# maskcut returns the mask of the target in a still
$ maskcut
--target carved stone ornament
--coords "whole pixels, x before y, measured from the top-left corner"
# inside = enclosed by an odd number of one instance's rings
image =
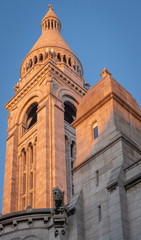
[[[57,209],[64,207],[64,191],[61,191],[58,187],[58,186],[54,188],[53,189],[54,204],[54,208]]]

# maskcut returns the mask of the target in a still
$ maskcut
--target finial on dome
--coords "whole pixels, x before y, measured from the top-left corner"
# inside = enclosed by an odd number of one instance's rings
[[[103,77],[101,78],[103,78],[107,76],[111,76],[112,74],[106,69],[108,68],[104,68],[102,71],[102,73],[98,74]]]
[[[48,5],[49,9],[53,10],[53,8],[51,4]]]

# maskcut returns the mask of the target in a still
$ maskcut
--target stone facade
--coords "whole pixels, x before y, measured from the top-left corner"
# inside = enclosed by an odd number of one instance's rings
[[[140,240],[141,232],[140,224],[141,218],[141,111],[135,100],[111,75],[105,67],[101,73],[102,79],[87,92],[89,85],[84,83],[82,65],[60,34],[61,24],[50,4],[48,12],[42,21],[42,35],[24,60],[21,67],[21,79],[15,87],[15,96],[5,105],[9,112],[8,121],[8,133],[6,155],[6,161],[3,204],[3,213],[0,217],[0,239],[7,240],[33,239],[88,240]]]
[[[58,185],[65,193],[65,204],[69,200],[72,191],[71,166],[68,162],[70,159],[69,155],[66,163],[65,138],[65,131],[71,142],[72,140],[75,144],[75,133],[70,123],[75,119],[77,107],[83,95],[87,92],[82,75],[83,71],[81,63],[74,54],[60,34],[61,27],[60,22],[50,5],[49,11],[42,21],[42,34],[33,48],[23,61],[21,68],[21,78],[15,88],[15,94],[11,100],[5,105],[9,112],[8,123],[8,133],[6,153],[5,178],[4,183],[3,210],[3,214],[11,212],[25,210],[28,205],[32,205],[33,208],[44,208],[53,207],[52,188]],[[70,176],[66,179],[66,171]],[[68,114],[70,110],[72,113]]]

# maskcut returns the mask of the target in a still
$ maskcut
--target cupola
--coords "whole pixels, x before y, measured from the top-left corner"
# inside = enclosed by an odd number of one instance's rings
[[[41,25],[42,31],[51,30],[55,30],[59,32],[60,32],[61,28],[61,23],[60,21],[54,12],[53,9],[52,5],[49,5],[49,10],[43,19]]]
[[[52,58],[58,66],[59,68],[59,64],[63,64],[73,71],[81,77],[83,77],[83,69],[81,64],[79,60],[75,55],[71,49],[63,38],[60,33],[61,29],[61,23],[59,19],[56,15],[53,10],[53,6],[49,5],[49,10],[43,19],[41,23],[42,34],[26,57],[25,58],[21,66],[21,79],[25,76],[30,73],[30,70],[33,70],[38,64],[38,69],[39,69],[44,66],[44,65],[49,58]]]

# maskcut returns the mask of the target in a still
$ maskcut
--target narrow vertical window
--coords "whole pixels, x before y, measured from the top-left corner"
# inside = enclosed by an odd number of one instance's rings
[[[68,63],[71,67],[71,58],[69,58]]]
[[[75,143],[76,142],[72,141],[71,148],[71,158],[75,158]]]
[[[23,177],[23,195],[27,194],[26,193],[26,174],[24,174]]]
[[[53,19],[51,22],[51,27],[53,30]]]
[[[37,62],[37,56],[34,56],[33,60],[35,65]]]
[[[59,52],[57,55],[57,60],[60,61],[61,61],[61,57]]]
[[[66,62],[66,55],[64,55],[63,58],[63,62],[67,63]]]
[[[31,172],[30,175],[30,190],[34,189],[33,188],[33,172]]]
[[[98,138],[98,126],[96,121],[93,125],[93,131],[94,139]]]
[[[72,177],[72,195],[74,195],[74,188],[73,177],[73,173],[71,177]]]
[[[74,184],[72,182],[72,195],[74,195]]]
[[[99,171],[97,169],[96,174],[96,186],[99,186]]]
[[[48,19],[48,29],[50,29],[50,21]]]
[[[31,146],[30,149],[30,167],[32,170],[33,166],[33,146]]]
[[[73,166],[74,162],[72,160],[71,162],[71,169],[73,169]]]
[[[77,71],[79,74],[79,66],[77,64]]]
[[[98,208],[98,217],[100,223],[102,219],[102,216],[101,205],[99,205]]]
[[[39,56],[39,61],[42,62],[43,60],[43,55],[41,53]]]
[[[26,170],[26,153],[27,152],[23,151],[23,170]]]

